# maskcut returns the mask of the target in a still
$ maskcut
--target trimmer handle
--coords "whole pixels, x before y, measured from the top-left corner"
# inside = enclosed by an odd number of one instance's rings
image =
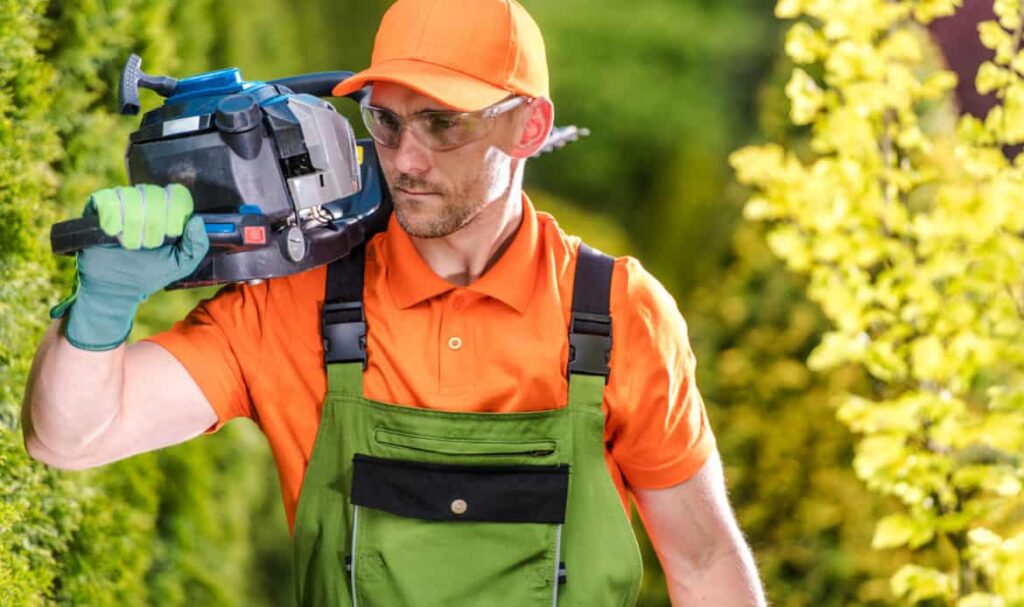
[[[201,214],[212,249],[235,250],[258,248],[267,245],[271,239],[271,223],[268,217],[262,214],[244,213],[235,214]],[[55,254],[72,255],[85,248],[98,245],[115,245],[119,243],[117,238],[109,235],[101,229],[98,214],[57,223],[52,226],[50,237],[52,250]],[[181,237],[166,237],[163,244],[176,244]]]
[[[347,71],[330,71],[326,72],[313,73],[271,80],[266,84],[285,86],[295,93],[300,94],[304,93],[320,97],[330,97],[335,86],[342,81],[352,76],[355,72]],[[358,102],[362,99],[364,92],[360,90],[347,96]]]

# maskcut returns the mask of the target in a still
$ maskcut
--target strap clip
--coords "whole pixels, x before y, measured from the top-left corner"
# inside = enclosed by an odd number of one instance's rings
[[[570,325],[569,346],[569,372],[590,375],[599,375],[604,377],[607,385],[610,370],[610,355],[612,346],[611,325],[611,317],[603,315],[580,312],[574,312]]]
[[[367,332],[362,302],[325,302],[322,313],[322,330],[325,364],[340,363],[361,362],[365,371],[367,366],[366,337]]]

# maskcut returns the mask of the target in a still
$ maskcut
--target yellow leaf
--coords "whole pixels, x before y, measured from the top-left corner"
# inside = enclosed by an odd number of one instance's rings
[[[800,125],[812,123],[824,104],[824,94],[815,81],[803,69],[794,69],[792,76],[784,89],[791,102],[790,117],[794,124]]]
[[[910,63],[916,63],[922,60],[922,46],[918,37],[914,32],[903,29],[895,31],[887,37],[885,39],[880,46],[880,54],[886,58],[895,61],[900,61]]]
[[[915,4],[914,11],[914,15],[915,19],[923,24],[928,24],[933,20],[940,17],[944,17],[952,15],[961,4],[961,0],[920,0]]]
[[[993,11],[997,16],[1000,24],[1007,30],[1014,31],[1020,24],[1021,20],[1019,12],[1019,0],[995,0],[993,7]]]
[[[799,17],[803,10],[802,2],[799,0],[778,0],[775,9],[775,16],[780,19],[791,19]]]
[[[988,389],[987,394],[989,398],[988,409],[995,411],[1005,411],[1009,412],[1016,411],[1024,412],[1024,392],[1004,386],[995,386]]]
[[[933,335],[928,335],[914,341],[911,347],[911,358],[915,377],[924,380],[941,380],[946,373],[945,356],[945,349],[939,339]]]
[[[857,447],[857,453],[854,459],[854,465],[859,477],[863,479],[868,479],[904,461],[907,457],[906,438],[902,436],[889,434],[880,434],[866,437]]]
[[[732,153],[729,157],[729,162],[736,171],[739,182],[748,185],[762,185],[775,181],[782,172],[785,159],[785,151],[781,146],[774,144],[759,146],[748,146]]]
[[[792,26],[786,35],[785,52],[795,63],[802,64],[811,63],[815,61],[827,51],[827,46],[820,34],[803,21]]]
[[[994,21],[985,21],[978,24],[977,28],[979,33],[980,40],[985,47],[991,50],[995,50],[1002,43],[1010,38],[1009,33],[1000,26],[998,22]]]
[[[947,599],[953,595],[954,584],[951,577],[935,569],[913,565],[903,565],[891,579],[891,587],[894,594],[912,604],[929,599]]]
[[[979,69],[976,78],[976,87],[979,93],[984,95],[1001,88],[1007,84],[1010,80],[1010,75],[1009,71],[990,62],[984,62]]]
[[[750,221],[763,221],[777,218],[782,216],[776,205],[771,203],[769,200],[762,196],[752,196],[747,202],[743,209],[743,214],[744,218]]]
[[[1005,125],[1003,136],[1005,143],[1016,144],[1024,141],[1024,85],[1018,80],[1007,87],[1004,101]]]
[[[809,252],[807,248],[807,238],[794,226],[783,226],[768,233],[767,242],[772,251],[779,257],[786,261],[789,266],[796,271],[805,271],[810,265],[811,261]]]
[[[930,75],[921,83],[918,94],[925,99],[937,99],[943,96],[956,87],[958,79],[956,73],[946,70],[940,70]]]
[[[892,514],[884,517],[877,522],[871,548],[878,550],[896,548],[907,544],[915,532],[916,528],[914,521],[904,514]]]
[[[975,592],[960,598],[955,607],[1006,607],[1005,601],[1001,598],[993,594]]]

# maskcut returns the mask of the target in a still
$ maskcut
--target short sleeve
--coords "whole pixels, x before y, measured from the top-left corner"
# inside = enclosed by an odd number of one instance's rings
[[[207,432],[214,432],[231,419],[238,417],[253,417],[252,384],[256,381],[261,353],[262,320],[265,316],[266,300],[266,283],[254,286],[244,284],[225,287],[212,298],[201,302],[182,320],[177,322],[167,331],[147,338],[170,352],[188,371],[217,413],[218,421]]]
[[[609,384],[605,391],[605,404],[607,412],[606,439],[612,456],[630,487],[648,489],[665,488],[685,481],[697,472],[715,449],[715,441],[695,378],[696,361],[689,342],[686,324],[673,297],[636,259],[626,257],[615,260],[610,307],[613,323],[613,343]]]

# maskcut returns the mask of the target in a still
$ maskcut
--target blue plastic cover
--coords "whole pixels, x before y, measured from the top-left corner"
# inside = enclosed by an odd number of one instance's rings
[[[231,223],[205,223],[205,231],[209,234],[225,234],[234,233],[237,231],[235,225]]]
[[[168,98],[167,103],[175,102],[202,96],[238,93],[243,89],[245,83],[238,68],[226,68],[189,77],[178,81],[174,95]]]

